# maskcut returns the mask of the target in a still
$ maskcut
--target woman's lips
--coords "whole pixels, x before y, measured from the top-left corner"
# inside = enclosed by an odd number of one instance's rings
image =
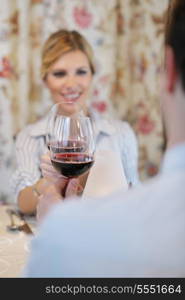
[[[61,97],[62,95],[62,97],[66,102],[70,102],[73,103],[77,101],[78,101],[79,97],[80,99],[81,94],[77,93],[79,94],[74,93],[76,94],[69,94],[65,95],[67,94],[63,95],[65,94],[60,94]]]

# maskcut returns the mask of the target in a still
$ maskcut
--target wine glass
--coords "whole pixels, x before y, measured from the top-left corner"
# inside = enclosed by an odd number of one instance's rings
[[[55,104],[52,106],[48,114],[47,115],[46,135],[46,144],[49,151],[50,149],[50,143],[53,137],[52,136],[54,131],[53,129],[55,125],[56,117],[59,116],[64,116],[68,117],[73,116],[84,116],[84,113],[82,107],[79,103],[70,101],[65,101],[67,102],[62,101],[62,102]]]
[[[56,104],[49,122],[50,124],[50,135],[49,142],[50,156],[52,164],[57,171],[64,176],[69,178],[76,177],[87,172],[91,167],[93,165],[94,159],[95,146],[93,129],[90,118],[87,117],[80,113],[79,111],[69,116],[63,114],[61,110],[60,104]]]

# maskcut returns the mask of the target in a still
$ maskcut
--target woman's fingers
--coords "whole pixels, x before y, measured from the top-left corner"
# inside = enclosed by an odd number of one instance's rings
[[[44,178],[46,178],[49,182],[54,184],[57,188],[59,191],[60,189],[61,194],[64,194],[65,192],[65,188],[67,184],[68,180],[68,178],[62,175],[57,171],[55,169],[51,163],[51,162],[50,158],[48,154],[46,154],[42,156],[41,161],[41,166],[40,164],[42,174]]]
[[[51,161],[49,153],[45,153],[47,154],[42,155],[41,160],[42,161],[40,162],[51,163]]]
[[[53,175],[58,176],[56,177],[63,176],[61,174],[52,168],[43,166],[41,169],[42,171],[42,173],[51,173]]]
[[[54,177],[60,178],[62,175],[54,169],[53,165],[51,163],[50,158],[48,158],[48,155],[43,155],[41,159],[41,163],[40,165],[42,173],[43,176],[46,177],[52,177],[56,178]]]

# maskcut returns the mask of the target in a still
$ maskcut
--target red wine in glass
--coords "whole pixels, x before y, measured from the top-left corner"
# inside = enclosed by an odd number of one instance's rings
[[[52,158],[51,161],[55,169],[59,172],[64,176],[69,177],[76,177],[88,171],[91,167],[94,161],[92,157],[83,153],[65,152],[63,153],[59,152],[55,152],[55,153]]]
[[[95,146],[93,129],[92,124],[90,119],[81,114],[77,114],[69,116],[65,116],[61,114],[62,108],[60,103],[54,105],[52,112],[52,116],[50,117],[47,132],[47,141],[49,142],[50,154],[51,161],[54,167],[63,175],[67,177],[76,177],[88,171],[91,167],[93,163],[94,159]]]

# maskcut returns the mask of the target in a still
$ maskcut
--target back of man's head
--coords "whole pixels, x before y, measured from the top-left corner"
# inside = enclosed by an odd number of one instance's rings
[[[166,25],[165,40],[165,44],[170,46],[173,49],[175,58],[176,66],[181,78],[183,87],[185,91],[185,0],[170,0],[169,8],[168,9],[167,14]]]

